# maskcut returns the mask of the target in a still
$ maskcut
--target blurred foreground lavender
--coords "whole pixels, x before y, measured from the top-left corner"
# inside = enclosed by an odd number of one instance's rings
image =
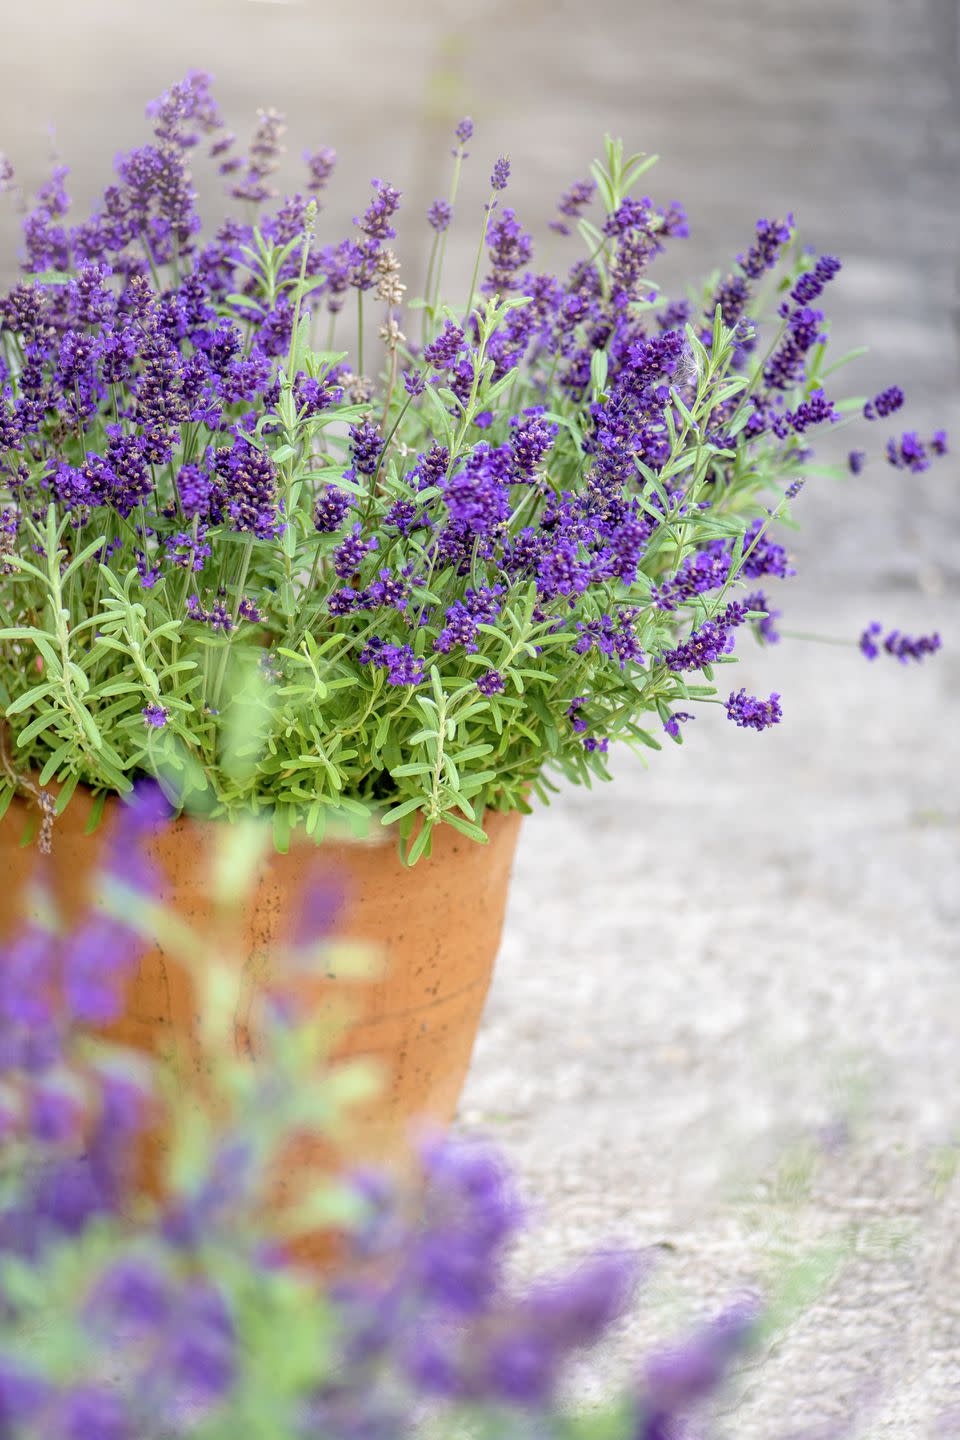
[[[0,1048],[4,1185],[0,1205],[0,1436],[10,1440],[128,1440],[191,1435],[317,1436],[383,1440],[423,1431],[440,1415],[468,1420],[487,1435],[611,1435],[656,1440],[679,1434],[678,1420],[711,1396],[758,1332],[759,1312],[753,1301],[738,1302],[677,1345],[650,1355],[631,1390],[599,1412],[572,1419],[559,1404],[558,1388],[576,1353],[597,1343],[627,1309],[645,1265],[620,1253],[599,1254],[567,1273],[517,1290],[508,1282],[504,1261],[523,1223],[523,1209],[503,1164],[484,1146],[433,1140],[422,1149],[422,1185],[411,1191],[375,1174],[318,1178],[301,1211],[281,1216],[270,1206],[271,1178],[286,1142],[306,1125],[331,1131],[358,1081],[348,1067],[326,1065],[284,999],[282,978],[263,1018],[263,1064],[242,1064],[211,1048],[218,1120],[183,1096],[173,1112],[176,1139],[167,1199],[135,1195],[136,1139],[164,1102],[163,1077],[83,1030],[116,1018],[126,975],[151,924],[152,874],[144,843],[166,815],[159,792],[141,787],[112,834],[100,901],[80,927],[59,934],[53,915],[33,923],[4,950],[0,967]],[[327,1222],[350,1230],[348,1258],[321,1281],[290,1259],[286,1248],[297,1233]],[[218,957],[194,956],[210,1036],[223,1031],[216,1009]],[[326,947],[303,916],[291,926],[290,967],[309,965]],[[245,858],[233,852],[235,865],[256,862],[261,838],[251,834]]]

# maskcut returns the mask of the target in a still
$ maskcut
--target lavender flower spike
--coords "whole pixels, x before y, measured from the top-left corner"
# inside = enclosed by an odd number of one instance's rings
[[[752,728],[758,731],[768,728],[781,720],[782,714],[779,695],[773,692],[766,701],[750,695],[742,687],[739,692],[731,693],[725,707],[728,718],[741,728]]]
[[[919,662],[927,655],[932,655],[942,647],[940,634],[935,632],[926,636],[910,637],[895,629],[890,631],[882,641],[883,627],[880,622],[873,621],[861,635],[859,646],[865,657],[871,661],[878,657],[882,650],[904,664],[911,660]]]
[[[492,190],[501,191],[507,187],[511,168],[509,158],[505,156],[500,156],[495,163],[491,177]]]

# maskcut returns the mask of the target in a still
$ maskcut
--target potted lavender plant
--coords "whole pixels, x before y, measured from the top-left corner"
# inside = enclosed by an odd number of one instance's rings
[[[143,774],[156,776],[181,817],[157,844],[170,900],[194,923],[208,924],[206,868],[212,827],[252,814],[269,819],[276,844],[254,887],[236,1003],[238,1045],[262,956],[303,879],[303,838],[321,843],[354,880],[350,932],[387,946],[385,979],[368,991],[354,1045],[387,1057],[395,1115],[451,1113],[465,1070],[498,942],[518,818],[562,780],[606,780],[608,747],[678,744],[698,705],[721,704],[737,726],[760,731],[781,720],[780,696],[754,697],[717,675],[746,631],[765,644],[777,637],[767,583],[793,573],[774,524],[791,519],[816,431],[865,406],[827,396],[827,334],[818,302],[840,265],[797,246],[791,221],[763,221],[734,267],[688,300],[668,302],[647,279],[651,261],[687,231],[683,210],[636,196],[650,162],[608,140],[603,162],[562,197],[554,229],[579,232],[586,249],[561,278],[532,269],[532,241],[506,196],[509,162],[494,164],[472,279],[457,308],[446,305],[445,249],[473,125],[460,123],[449,195],[430,206],[433,242],[419,306],[407,305],[392,242],[400,192],[378,180],[351,237],[334,245],[318,240],[318,200],[334,164],[329,150],[309,156],[303,192],[276,204],[270,186],[283,126],[275,112],[262,112],[247,156],[235,155],[202,75],[193,75],[152,106],[154,141],[124,155],[96,213],[72,225],[59,170],[25,219],[25,276],[0,303],[1,797],[10,807],[0,833],[9,876],[0,915],[7,928],[31,851],[19,847],[27,823],[50,858],[67,910],[78,905],[98,853],[97,824]],[[195,1007],[190,986],[159,949],[139,966],[123,1037],[175,1051],[189,1070]],[[245,211],[204,238],[187,160],[205,144]],[[890,462],[915,471],[947,446],[910,433],[889,443]],[[917,659],[940,642],[866,631],[863,650]],[[864,408],[868,423],[896,411],[903,396],[893,387]],[[400,843],[343,846],[344,823]],[[375,354],[364,331],[372,308],[380,323]]]

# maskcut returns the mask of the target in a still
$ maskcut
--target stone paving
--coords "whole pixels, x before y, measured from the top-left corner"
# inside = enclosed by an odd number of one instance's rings
[[[638,1312],[604,1353],[585,1364],[577,1389],[592,1396],[630,1373],[631,1356],[746,1285],[791,1292],[786,1276],[826,1271],[821,1285],[730,1395],[720,1426],[737,1439],[844,1433],[922,1440],[960,1427],[960,1179],[950,1171],[960,1128],[959,798],[956,465],[910,480],[876,470],[857,483],[808,485],[799,577],[785,594],[791,628],[852,638],[870,618],[945,634],[946,651],[925,668],[869,667],[851,650],[799,641],[746,658],[737,683],[783,693],[785,724],[764,736],[735,731],[712,712],[690,726],[684,755],[618,760],[616,786],[565,796],[526,824],[501,961],[460,1118],[465,1131],[493,1134],[519,1168],[539,1225],[521,1265],[553,1265],[610,1240],[661,1256]],[[0,140],[28,180],[42,178],[48,119],[87,199],[105,179],[103,159],[142,134],[142,101],[194,64],[214,70],[232,123],[272,101],[290,114],[291,175],[300,144],[335,144],[342,170],[326,219],[338,235],[361,204],[367,175],[390,175],[420,212],[440,188],[430,168],[456,117],[473,112],[480,176],[502,149],[514,157],[514,202],[541,227],[557,194],[585,168],[605,128],[664,157],[651,183],[659,197],[687,200],[695,232],[666,264],[666,279],[695,277],[742,249],[755,216],[794,209],[811,243],[845,259],[831,302],[840,346],[870,345],[850,384],[861,394],[901,380],[912,402],[906,423],[923,431],[943,422],[957,434],[958,30],[955,0],[555,0],[371,0],[363,7],[225,0],[174,0],[148,9],[110,0],[4,7],[0,81]],[[452,250],[453,276],[466,278],[474,239],[465,232]],[[12,253],[14,217],[0,216],[0,254]],[[412,241],[405,256],[414,276],[423,254]],[[483,186],[468,191],[478,215]]]

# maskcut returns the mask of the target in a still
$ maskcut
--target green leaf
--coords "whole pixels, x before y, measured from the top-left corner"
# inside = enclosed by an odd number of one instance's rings
[[[622,176],[623,194],[627,193],[641,176],[658,163],[660,158],[658,154],[639,154],[631,157],[626,163]]]
[[[413,867],[423,855],[427,853],[431,842],[433,822],[429,820],[425,820],[420,830],[406,854],[405,861],[409,867]]]
[[[57,773],[68,757],[75,752],[76,747],[74,741],[68,740],[57,748],[48,758],[39,775],[38,782],[41,786],[45,786]]]
[[[381,825],[386,826],[392,824],[422,807],[425,797],[417,796],[406,800],[388,810],[381,818]]]
[[[273,838],[276,851],[281,854],[286,854],[289,849],[292,825],[289,807],[277,805],[273,813]]]
[[[54,726],[58,719],[57,715],[46,712],[35,718],[23,731],[17,735],[17,747],[21,748],[27,745],[36,737]]]
[[[100,824],[107,798],[107,791],[100,790],[94,797],[91,811],[84,829],[85,835],[92,835]]]
[[[83,729],[95,750],[103,749],[103,739],[95,721],[85,706],[77,705],[77,710]]]
[[[453,811],[447,811],[443,817],[443,823],[448,824],[458,831],[477,843],[484,844],[489,843],[489,836],[481,827]]]
[[[12,716],[30,708],[36,701],[54,692],[55,688],[49,681],[33,687],[19,696],[6,707],[6,716]]]
[[[100,535],[73,558],[62,574],[62,584],[77,570],[87,563],[91,558],[101,550],[106,542],[106,535]]]
[[[62,815],[74,793],[79,782],[79,772],[74,772],[63,784],[57,798],[56,809],[56,816]]]
[[[591,357],[591,381],[594,399],[596,400],[605,391],[608,373],[608,356],[606,350],[600,349],[594,351]]]
[[[458,751],[456,757],[459,764],[463,765],[468,763],[472,760],[491,753],[494,748],[492,744],[486,743],[477,743],[469,746],[462,750]]]

